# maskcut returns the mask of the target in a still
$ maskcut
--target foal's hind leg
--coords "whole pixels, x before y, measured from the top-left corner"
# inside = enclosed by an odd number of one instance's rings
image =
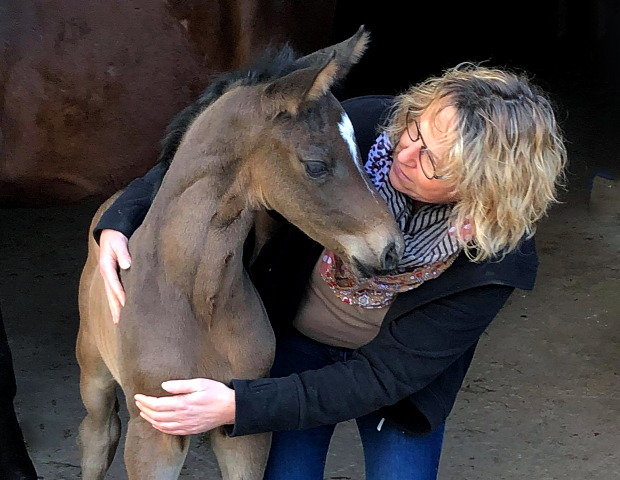
[[[236,437],[228,437],[222,427],[211,431],[211,444],[217,458],[221,471],[224,480],[261,480],[263,477],[271,442],[271,433],[266,433]]]
[[[179,475],[189,448],[190,436],[177,436],[165,434],[157,430],[137,414],[129,422],[125,447],[125,462],[129,480],[176,480]]]
[[[82,476],[84,480],[99,480],[103,479],[113,459],[119,440],[121,432],[121,423],[118,414],[118,401],[116,397],[116,382],[98,353],[84,348],[84,342],[78,339],[78,359],[81,369],[80,390],[83,403],[87,411],[87,415],[80,425],[79,434],[79,441],[82,459]]]

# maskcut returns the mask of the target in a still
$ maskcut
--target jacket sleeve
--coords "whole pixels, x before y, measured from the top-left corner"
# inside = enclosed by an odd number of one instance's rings
[[[163,161],[156,165],[144,176],[136,179],[129,184],[122,193],[103,214],[100,219],[93,232],[94,239],[98,242],[103,229],[111,229],[119,231],[129,238],[142,223],[151,205],[155,194],[167,170],[167,166]]]
[[[236,396],[236,421],[230,435],[243,435],[269,431],[303,429],[326,424],[332,424],[361,416],[397,402],[425,387],[472,347],[508,299],[514,288],[501,285],[485,285],[450,295],[422,306],[403,316],[384,323],[378,335],[371,342],[355,351],[349,360],[332,364],[317,370],[307,371],[285,377],[250,380],[232,380]]]

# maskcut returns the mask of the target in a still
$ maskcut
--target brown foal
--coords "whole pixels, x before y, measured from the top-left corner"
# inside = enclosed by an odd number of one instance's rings
[[[130,415],[125,451],[125,462],[130,480],[177,479],[189,447],[189,437],[164,435],[141,418],[133,400],[133,394],[168,395],[160,386],[164,380],[205,377],[228,383],[234,378],[256,378],[268,375],[274,352],[274,335],[260,299],[242,264],[243,244],[260,211],[274,210],[326,247],[346,259],[360,275],[379,274],[395,268],[403,249],[403,237],[385,205],[363,174],[351,122],[330,90],[334,82],[342,79],[365,51],[368,36],[362,27],[354,36],[343,42],[292,61],[291,68],[281,77],[252,85],[234,83],[196,117],[187,130],[145,220],[128,244],[133,258],[131,268],[121,274],[127,297],[118,326],[113,325],[98,267],[98,247],[91,235],[88,258],[79,284],[81,321],[76,350],[81,370],[81,394],[88,413],[80,428],[84,480],[102,479],[111,462],[121,433],[115,389],[119,383],[125,394]],[[261,480],[270,445],[270,433],[230,438],[222,427],[211,431],[212,444],[225,480]],[[94,226],[112,198],[100,208],[93,221]]]

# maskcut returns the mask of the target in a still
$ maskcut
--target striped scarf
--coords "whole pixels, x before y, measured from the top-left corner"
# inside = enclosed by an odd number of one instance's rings
[[[393,162],[393,148],[386,133],[382,133],[371,148],[365,166],[365,170],[376,189],[386,202],[396,221],[404,235],[405,243],[405,251],[399,266],[400,271],[433,263],[441,260],[445,260],[459,251],[459,245],[448,233],[448,221],[452,208],[451,204],[427,204],[415,211],[413,200],[405,194],[395,190],[389,180],[388,175]]]
[[[382,133],[370,150],[365,166],[365,170],[374,186],[385,201],[404,235],[405,251],[398,268],[398,272],[394,274],[358,281],[345,264],[329,250],[324,251],[319,269],[322,278],[343,302],[365,308],[383,308],[389,306],[398,293],[410,290],[417,287],[426,281],[438,276],[450,266],[460,251],[459,245],[448,233],[448,222],[452,206],[447,204],[426,204],[416,211],[413,200],[406,195],[395,190],[391,184],[388,176],[393,160],[393,148],[386,133]]]

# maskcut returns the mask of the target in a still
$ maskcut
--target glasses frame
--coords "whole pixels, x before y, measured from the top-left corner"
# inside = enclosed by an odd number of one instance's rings
[[[436,163],[422,136],[419,124],[416,118],[411,122],[410,117],[411,111],[409,109],[406,115],[406,130],[409,137],[412,142],[415,143],[419,140],[422,142],[422,146],[419,151],[419,155],[418,162],[422,171],[426,178],[430,180],[434,179],[441,180],[445,178],[445,176],[436,175]],[[422,154],[425,152],[432,166],[432,175],[429,175],[424,168],[424,163],[422,160]],[[410,128],[411,123],[415,123],[417,136],[414,138],[411,133]]]

